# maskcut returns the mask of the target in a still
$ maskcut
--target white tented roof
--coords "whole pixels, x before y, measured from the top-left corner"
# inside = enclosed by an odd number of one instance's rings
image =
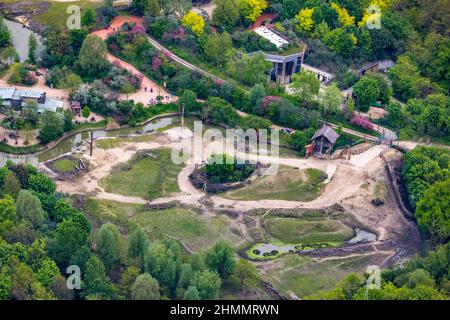
[[[14,87],[4,87],[0,88],[0,97],[3,101],[4,100],[12,99],[13,95],[14,95],[15,89]]]
[[[269,29],[261,26],[253,30],[262,37],[268,40],[272,43],[279,48],[289,44],[289,42],[278,35]]]
[[[16,90],[15,94],[14,95],[21,98],[35,98],[37,99],[43,96],[44,92],[40,91],[26,90]]]
[[[47,99],[45,103],[43,104],[39,104],[38,107],[38,112],[41,113],[48,111],[56,112],[58,109],[63,108],[64,102],[62,101],[50,99]]]

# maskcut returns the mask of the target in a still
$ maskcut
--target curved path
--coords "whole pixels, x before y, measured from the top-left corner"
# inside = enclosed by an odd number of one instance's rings
[[[171,197],[164,197],[156,199],[150,202],[157,204],[175,201],[188,205],[197,204],[203,200],[217,208],[229,207],[239,211],[245,211],[257,208],[315,208],[333,205],[357,193],[362,182],[366,177],[365,166],[382,152],[381,146],[376,146],[359,155],[360,159],[355,159],[354,163],[344,163],[340,160],[327,161],[311,158],[307,159],[293,158],[281,158],[266,156],[247,155],[249,159],[269,165],[282,165],[294,167],[301,169],[313,168],[333,173],[331,180],[326,184],[322,193],[319,197],[312,201],[307,202],[278,200],[269,200],[247,201],[226,199],[217,195],[210,196],[194,187],[189,180],[189,175],[193,172],[195,165],[193,158],[188,162],[179,173],[177,180],[181,192]],[[77,181],[57,181],[58,189],[65,192],[76,193],[94,193],[97,198],[129,203],[142,204],[149,202],[147,199],[116,194],[104,191],[99,182],[110,173],[112,168],[117,164],[127,162],[139,149],[173,148],[179,145],[170,141],[164,136],[159,140],[149,142],[129,143],[117,148],[104,150],[97,148],[92,159],[93,169]],[[201,158],[205,160],[209,157],[209,153],[204,153]],[[220,145],[223,142],[219,140],[214,142]],[[208,152],[213,152],[214,148],[210,148]],[[244,154],[236,152],[237,156]],[[230,153],[231,149],[225,152]]]
[[[156,101],[156,97],[160,95],[164,97],[163,103],[177,101],[177,97],[170,95],[166,89],[161,87],[155,82],[146,76],[145,74],[129,63],[109,53],[107,57],[110,62],[119,62],[121,66],[130,72],[142,78],[141,87],[139,91],[128,95],[127,99],[131,99],[136,102],[140,102],[145,105],[149,104],[150,100],[152,99]],[[113,20],[110,26],[107,28],[90,33],[97,36],[103,40],[107,39],[108,35],[119,29],[125,22],[133,22],[140,25],[143,25],[143,18],[132,16],[116,16]],[[153,92],[149,92],[151,88]],[[122,98],[126,96],[122,94]]]

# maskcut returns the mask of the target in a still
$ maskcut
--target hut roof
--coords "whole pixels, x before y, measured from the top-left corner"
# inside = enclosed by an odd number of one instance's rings
[[[339,134],[330,127],[329,125],[325,124],[320,129],[316,131],[314,135],[311,139],[311,141],[316,139],[321,136],[323,136],[329,141],[334,144],[339,137]]]

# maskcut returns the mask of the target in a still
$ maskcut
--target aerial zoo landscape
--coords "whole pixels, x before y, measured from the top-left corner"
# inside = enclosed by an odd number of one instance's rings
[[[450,80],[449,1],[420,0],[412,4],[405,0],[331,1],[259,0],[104,0],[0,0],[0,300],[162,300],[166,301],[219,300],[261,301],[300,300],[448,300],[450,296]],[[180,304],[170,315],[203,314],[204,309],[180,309]],[[241,308],[235,312],[270,313],[272,309]]]

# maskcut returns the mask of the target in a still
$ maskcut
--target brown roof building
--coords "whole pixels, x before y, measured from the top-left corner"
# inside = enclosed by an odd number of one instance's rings
[[[313,153],[315,154],[322,155],[331,154],[332,151],[337,139],[339,138],[339,134],[335,131],[328,125],[324,124],[319,130],[317,130],[311,139],[313,146]]]

